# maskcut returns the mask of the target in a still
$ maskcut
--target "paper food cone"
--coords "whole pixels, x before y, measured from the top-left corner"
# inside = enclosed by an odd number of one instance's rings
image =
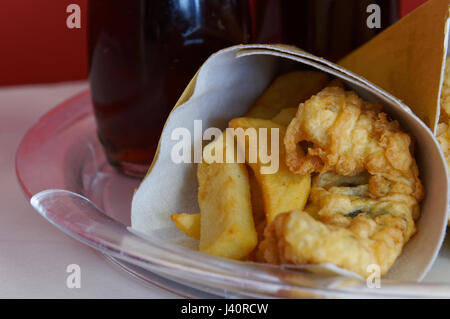
[[[176,213],[198,213],[197,192],[196,163],[174,163],[171,158],[171,151],[178,141],[172,139],[172,132],[178,128],[184,128],[191,132],[193,149],[196,142],[203,138],[195,135],[194,120],[202,120],[203,130],[212,126],[224,130],[230,120],[244,115],[257,98],[278,74],[307,66],[327,73],[343,80],[347,85],[365,99],[382,102],[384,110],[394,118],[399,120],[404,128],[414,136],[416,141],[416,157],[426,192],[426,196],[422,203],[422,213],[417,225],[419,231],[405,246],[403,252],[386,277],[401,280],[420,280],[428,271],[437,255],[445,233],[447,218],[448,189],[447,170],[436,140],[429,129],[398,99],[357,75],[327,61],[292,47],[268,45],[247,45],[232,47],[218,52],[208,59],[188,86],[168,118],[161,136],[159,148],[148,174],[133,197],[132,206],[132,228],[136,231],[157,239],[160,245],[165,245],[168,249],[175,247],[192,250],[192,259],[197,255],[198,242],[184,235],[170,219],[170,215]],[[215,262],[227,264],[231,270],[236,263],[212,256],[208,256]],[[247,272],[258,271],[252,263],[241,263],[247,268]]]
[[[449,7],[449,0],[430,0],[362,46],[341,60],[339,64],[345,68],[367,79],[400,99],[407,105],[435,132],[440,112],[440,92],[442,84],[447,46]]]

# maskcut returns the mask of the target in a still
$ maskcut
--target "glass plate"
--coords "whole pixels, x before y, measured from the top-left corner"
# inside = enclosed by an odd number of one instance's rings
[[[140,180],[120,174],[107,163],[105,155],[97,137],[95,121],[89,91],[85,91],[56,107],[46,114],[27,132],[18,149],[16,156],[16,171],[20,185],[28,198],[42,190],[53,188],[69,190],[85,196],[95,203],[107,215],[125,225],[130,226],[130,204],[134,190],[139,184]],[[192,298],[208,298],[226,295],[223,290],[216,291],[205,288],[199,290],[168,279],[154,273],[112,257],[103,255],[111,262],[120,269],[145,282],[164,289],[181,297]]]
[[[16,156],[16,170],[19,181],[25,193],[29,197],[41,191],[48,189],[65,189],[82,195],[88,198],[108,216],[125,225],[130,225],[130,204],[134,189],[139,185],[140,180],[117,173],[106,161],[105,155],[96,135],[96,128],[89,90],[74,97],[50,111],[39,120],[37,124],[30,129],[23,139]],[[112,257],[105,255],[108,260],[121,269],[145,282],[167,290],[182,297],[197,298],[220,297],[237,297],[250,295],[222,288],[203,285],[191,280],[187,281],[175,279],[164,273],[155,273]],[[445,282],[450,282],[450,246],[447,239],[443,246],[439,257],[435,265],[424,281]],[[277,296],[281,296],[278,291]]]

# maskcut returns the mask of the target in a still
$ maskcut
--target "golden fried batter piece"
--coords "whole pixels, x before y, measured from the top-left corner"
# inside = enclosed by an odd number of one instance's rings
[[[411,217],[414,222],[419,216],[419,208],[418,201],[411,194],[394,193],[378,198],[373,198],[369,197],[369,189],[370,175],[365,172],[358,175],[352,176],[343,176],[332,173],[324,173],[314,176],[312,183],[311,192],[309,197],[308,206],[304,209],[323,222],[345,227],[350,225],[352,218],[361,213],[366,213],[372,216],[377,216],[381,214],[393,214],[402,215],[407,212]],[[414,232],[414,223],[409,228],[408,232]]]
[[[367,267],[372,264],[380,265],[381,274],[385,274],[389,269],[401,252],[404,243],[413,234],[407,231],[411,222],[407,217],[403,218],[388,214],[377,215],[374,219],[362,213],[352,219],[348,227],[341,227],[323,223],[315,219],[306,212],[296,210],[291,212],[280,214],[265,230],[265,239],[260,246],[266,261],[275,264],[313,264],[332,263],[338,266],[355,272],[364,277],[368,277]]]
[[[449,124],[445,123],[439,123],[437,129],[437,133],[436,135],[442,151],[444,154],[446,160],[447,166],[448,167],[450,167],[450,128]]]
[[[341,87],[327,87],[299,106],[296,116],[289,125],[284,140],[286,151],[286,164],[292,172],[299,174],[306,174],[316,172],[335,172],[340,175],[350,176],[366,171],[371,175],[369,182],[369,195],[376,198],[392,193],[410,194],[418,200],[422,199],[423,193],[416,163],[411,153],[412,145],[410,136],[402,131],[396,121],[389,121],[386,114],[380,112],[379,104],[363,101],[354,91],[346,91]],[[303,146],[304,152],[300,151]]]
[[[445,71],[443,84],[441,94],[441,109],[445,112],[441,112],[441,120],[443,115],[448,119],[450,116],[450,58],[447,58],[445,67]]]
[[[437,139],[443,152],[445,156],[448,168],[450,165],[450,58],[447,58],[446,62],[444,79],[441,94],[441,98],[440,102],[441,106],[440,122],[438,125],[436,133]]]
[[[397,121],[390,121],[385,113],[381,113],[379,105],[361,100],[355,92],[347,91],[341,86],[329,86],[300,105],[295,118],[290,122],[285,136],[286,162],[291,171],[298,174],[317,173],[313,178],[309,199],[304,210],[295,210],[278,215],[265,229],[264,239],[259,246],[260,254],[268,263],[283,264],[312,264],[331,263],[366,277],[369,265],[376,264],[380,266],[381,274],[385,274],[400,254],[404,245],[416,231],[415,221],[420,215],[419,203],[423,196],[423,190],[413,152],[411,137],[401,129]]]
[[[378,199],[367,198],[369,176],[365,173],[355,176],[341,176],[334,173],[323,173],[314,177],[308,204],[304,211],[296,210],[279,215],[265,230],[265,238],[259,246],[259,253],[267,262],[277,264],[311,264],[332,263],[338,266],[355,272],[365,277],[368,275],[367,268],[370,264],[378,264],[382,275],[386,273],[400,254],[404,245],[416,231],[414,221],[419,215],[419,205],[413,196],[401,194],[394,194]]]

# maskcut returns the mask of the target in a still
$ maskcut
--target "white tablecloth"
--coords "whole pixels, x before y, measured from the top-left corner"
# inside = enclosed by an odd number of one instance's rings
[[[36,213],[29,204],[16,179],[14,159],[17,147],[28,128],[38,121],[39,117],[58,104],[89,87],[86,82],[70,82],[60,84],[11,87],[0,88],[0,291],[0,298],[173,298],[177,296],[154,286],[148,286],[120,270],[104,259],[102,255],[62,233]],[[441,251],[441,257],[424,280],[431,282],[450,282],[449,270],[450,264],[450,240],[448,236]],[[71,264],[78,264],[81,268],[81,288],[67,288],[66,281],[68,274],[65,269]]]
[[[95,251],[64,234],[48,223],[33,210],[21,190],[16,178],[14,160],[17,147],[25,133],[43,114],[56,105],[88,87],[87,82],[70,82],[60,84],[11,87],[0,87],[0,289],[0,298],[172,298],[176,296],[154,286],[149,287],[113,266]],[[67,274],[66,269],[69,264],[78,264],[81,269],[81,288],[69,289],[66,285]]]

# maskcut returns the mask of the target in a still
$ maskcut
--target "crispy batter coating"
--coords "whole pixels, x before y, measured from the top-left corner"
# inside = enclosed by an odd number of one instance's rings
[[[371,175],[369,182],[369,192],[372,197],[380,197],[392,193],[399,193],[410,194],[419,200],[423,197],[422,185],[418,177],[418,169],[411,151],[412,147],[411,138],[408,134],[401,131],[399,124],[395,121],[389,121],[386,114],[379,112],[379,105],[361,100],[354,91],[347,91],[339,87],[327,87],[304,103],[300,104],[296,117],[290,123],[284,140],[286,151],[286,162],[290,170],[298,174],[304,174],[316,172],[335,172],[341,175],[350,176],[366,171]],[[303,145],[305,152],[298,150]]]
[[[366,172],[355,176],[343,176],[332,173],[322,173],[314,177],[309,198],[308,205],[305,210],[313,215],[318,219],[324,222],[339,226],[348,227],[351,223],[353,218],[361,213],[365,213],[373,217],[383,214],[390,214],[402,216],[406,213],[412,217],[407,220],[415,221],[419,216],[419,207],[418,202],[414,197],[409,194],[397,193],[392,193],[379,198],[373,198],[369,196],[370,190],[370,184],[368,184],[371,178]],[[414,232],[414,223],[409,228],[408,232]]]
[[[317,173],[313,178],[310,196],[304,211],[296,210],[278,215],[265,229],[264,238],[259,247],[260,253],[267,262],[277,264],[309,264],[330,263],[355,272],[365,277],[369,275],[367,267],[372,264],[380,265],[381,275],[386,273],[400,254],[404,245],[416,231],[415,222],[420,216],[419,203],[423,196],[423,190],[413,152],[411,136],[401,130],[397,121],[390,121],[385,113],[381,113],[379,105],[361,100],[354,92],[346,91],[341,87],[327,87],[300,106],[295,118],[289,124],[285,138],[286,162],[290,170],[298,174]]]
[[[450,167],[450,128],[449,124],[445,123],[439,123],[437,129],[437,139],[440,145],[441,149],[444,154],[446,161],[448,167]]]
[[[440,99],[441,107],[440,122],[438,125],[436,135],[441,148],[445,156],[448,168],[450,165],[450,104],[450,58],[447,58],[445,69],[445,73],[441,95],[441,101]]]
[[[265,230],[265,238],[259,246],[260,253],[267,262],[277,264],[309,264],[332,263],[338,266],[355,272],[365,277],[369,274],[366,268],[371,264],[379,264],[382,275],[386,273],[400,254],[404,245],[416,231],[414,222],[419,216],[419,206],[417,201],[413,196],[397,193],[377,199],[367,197],[369,176],[365,173],[355,176],[342,176],[331,172],[315,175],[308,204],[304,211],[297,210],[281,214]]]
[[[447,58],[446,61],[444,79],[441,94],[441,109],[445,112],[441,113],[441,119],[443,114],[447,119],[450,115],[450,58]]]
[[[261,249],[267,262],[277,264],[311,264],[332,263],[338,266],[355,272],[365,277],[369,276],[366,266],[377,263],[380,267],[381,274],[385,274],[401,252],[404,242],[412,235],[407,230],[411,223],[408,219],[388,214],[383,214],[372,218],[366,214],[360,214],[352,219],[348,227],[342,227],[324,223],[314,218],[306,212],[296,210],[288,213],[281,214],[265,229],[265,239],[261,244]]]

